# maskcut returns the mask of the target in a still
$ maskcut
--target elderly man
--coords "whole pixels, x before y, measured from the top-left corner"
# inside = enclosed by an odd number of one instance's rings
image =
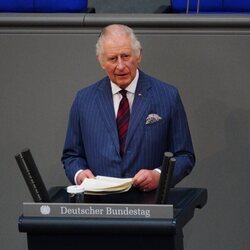
[[[103,175],[124,178],[133,177],[133,185],[144,191],[149,191],[157,188],[159,183],[162,159],[165,151],[173,152],[176,162],[173,178],[173,186],[191,172],[195,162],[194,153],[186,116],[179,94],[176,88],[143,73],[139,68],[142,57],[142,48],[132,29],[124,25],[113,24],[104,28],[96,44],[96,54],[100,65],[106,73],[107,77],[78,92],[71,108],[67,133],[62,158],[66,174],[72,183],[80,184],[86,178],[92,178],[96,175]]]

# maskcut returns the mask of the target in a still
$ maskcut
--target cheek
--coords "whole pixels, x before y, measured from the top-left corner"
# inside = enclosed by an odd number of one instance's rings
[[[103,70],[107,72],[105,73],[112,74],[113,70],[114,72],[114,67],[111,65],[105,64],[103,65],[102,66]]]
[[[138,67],[138,63],[137,65],[136,61],[133,61],[132,63],[131,61],[128,67],[129,68],[131,73],[134,74],[136,71]]]
[[[138,60],[136,59],[134,59],[130,61],[131,68],[132,67],[133,67],[137,68],[139,64]]]

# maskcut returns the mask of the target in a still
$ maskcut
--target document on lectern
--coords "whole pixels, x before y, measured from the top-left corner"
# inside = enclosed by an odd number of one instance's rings
[[[81,185],[70,186],[67,188],[68,192],[72,192],[74,189],[79,192],[84,192],[85,194],[94,195],[102,195],[116,193],[120,193],[128,191],[132,186],[132,178],[119,178],[103,176],[97,176],[94,178],[85,178]]]

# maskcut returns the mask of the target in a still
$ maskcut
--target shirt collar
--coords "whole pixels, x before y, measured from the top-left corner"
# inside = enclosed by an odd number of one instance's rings
[[[139,70],[137,69],[135,78],[133,80],[128,86],[126,89],[128,92],[135,94],[136,89],[139,76]],[[121,89],[119,86],[114,83],[115,82],[110,81],[111,83],[112,94],[114,95],[118,93]]]

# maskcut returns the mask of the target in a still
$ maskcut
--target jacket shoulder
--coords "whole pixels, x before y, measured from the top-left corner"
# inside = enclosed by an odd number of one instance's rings
[[[166,92],[172,94],[177,94],[178,92],[178,91],[177,87],[167,82],[165,82],[154,77],[146,74],[144,72],[143,75],[145,78],[146,79],[151,82],[152,89],[155,90]]]
[[[80,98],[80,99],[89,97],[93,98],[94,95],[96,95],[97,91],[100,87],[101,86],[105,84],[107,80],[107,77],[104,78],[92,84],[77,91],[76,96],[76,98]]]

